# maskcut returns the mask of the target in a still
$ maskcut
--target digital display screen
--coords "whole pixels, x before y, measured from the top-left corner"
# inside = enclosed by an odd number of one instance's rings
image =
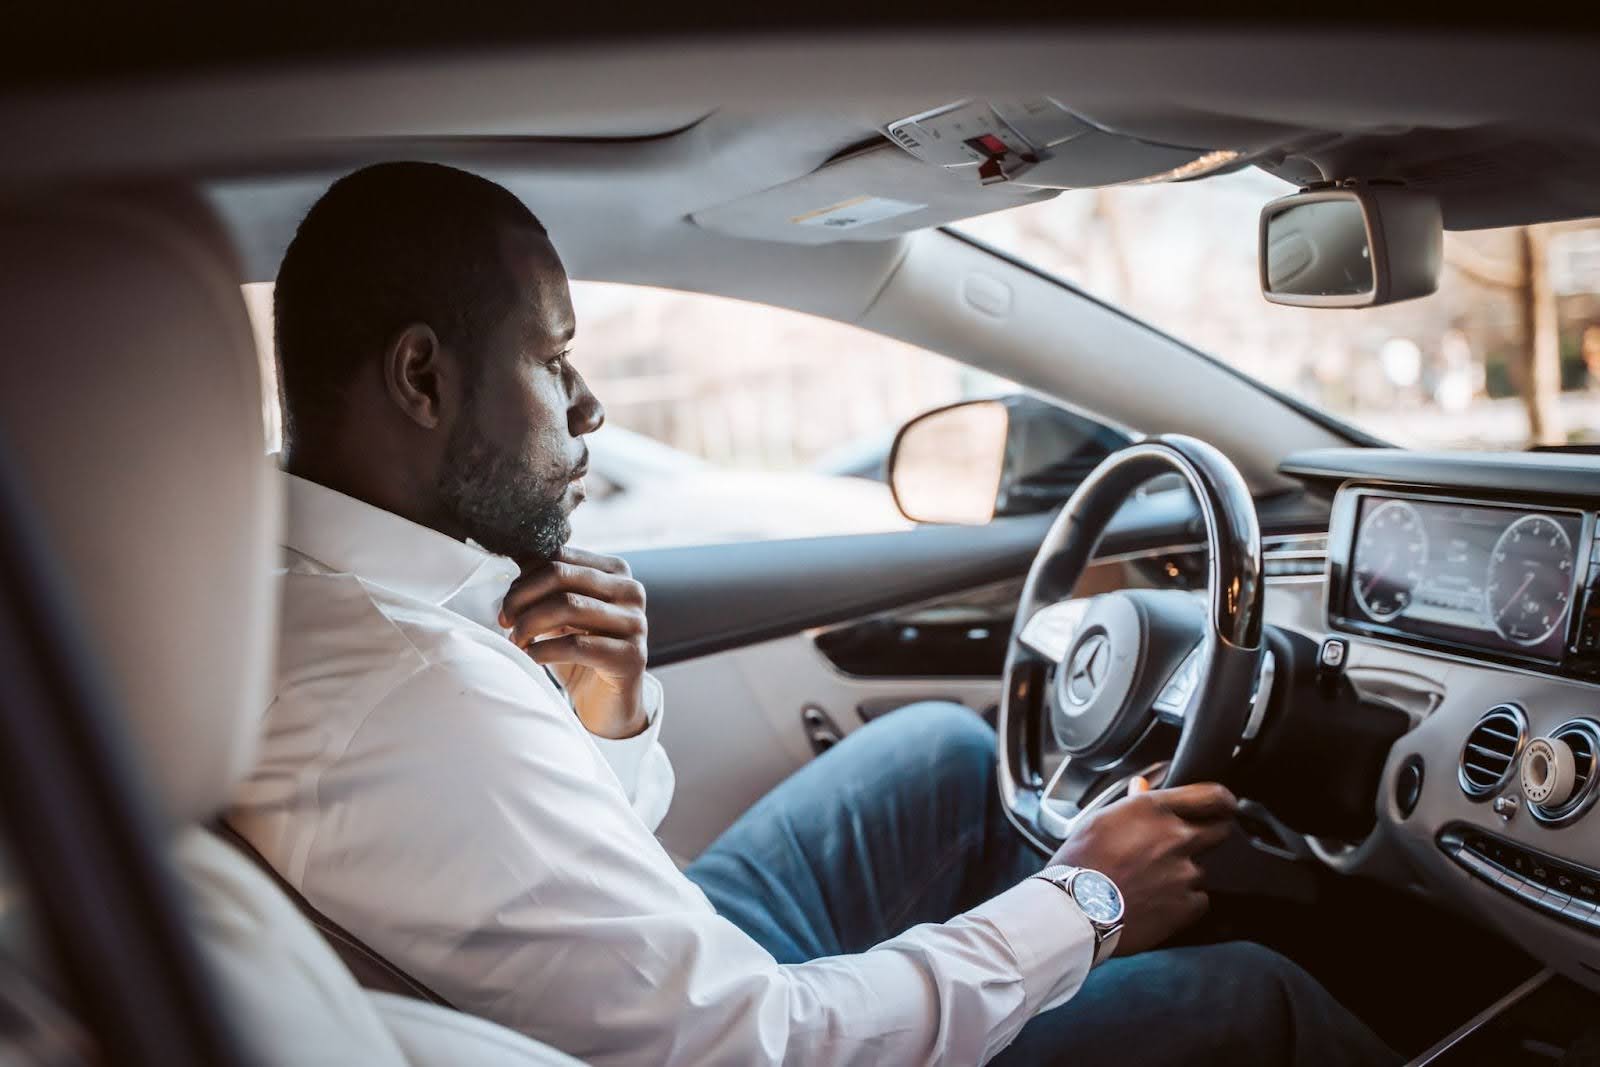
[[[1473,647],[1556,661],[1560,660],[1575,592],[1582,527],[1581,516],[1569,513],[1369,495],[1361,498],[1345,596],[1347,617],[1422,637],[1431,637]]]

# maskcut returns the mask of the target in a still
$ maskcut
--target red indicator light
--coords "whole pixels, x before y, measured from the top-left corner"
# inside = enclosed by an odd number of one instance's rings
[[[968,139],[966,143],[992,158],[1004,157],[1010,150],[1000,138],[993,134],[984,134],[977,137]]]

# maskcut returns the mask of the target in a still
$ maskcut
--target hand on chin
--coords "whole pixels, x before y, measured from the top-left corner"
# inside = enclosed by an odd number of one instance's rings
[[[551,561],[525,564],[521,576],[513,583],[503,602],[500,622],[510,629],[509,638],[537,661],[550,667],[565,684],[581,721],[595,735],[618,739],[640,733],[649,724],[643,704],[643,678],[647,656],[644,589],[629,573],[626,561],[566,546]]]

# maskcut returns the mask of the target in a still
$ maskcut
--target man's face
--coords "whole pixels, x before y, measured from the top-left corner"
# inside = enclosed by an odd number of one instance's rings
[[[520,229],[503,235],[504,260],[514,279],[517,295],[504,319],[488,330],[482,351],[464,359],[470,386],[447,443],[437,487],[440,501],[457,528],[489,551],[521,560],[552,558],[570,536],[569,514],[583,500],[589,449],[580,438],[601,426],[604,410],[567,358],[575,331],[575,318],[565,272],[550,242],[532,230]]]

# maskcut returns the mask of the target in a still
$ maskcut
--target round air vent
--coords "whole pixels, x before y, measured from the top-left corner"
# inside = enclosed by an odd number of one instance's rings
[[[1530,796],[1529,810],[1537,820],[1550,825],[1563,825],[1576,819],[1586,812],[1596,799],[1596,789],[1600,776],[1596,774],[1597,760],[1600,756],[1600,724],[1588,719],[1574,719],[1564,723],[1551,732],[1550,740],[1563,746],[1571,755],[1571,788],[1564,788],[1544,802],[1534,802]]]
[[[1521,709],[1506,703],[1492,708],[1480,718],[1469,733],[1461,753],[1458,775],[1460,787],[1471,798],[1482,799],[1499,790],[1509,779],[1515,770],[1526,733],[1526,719]]]

